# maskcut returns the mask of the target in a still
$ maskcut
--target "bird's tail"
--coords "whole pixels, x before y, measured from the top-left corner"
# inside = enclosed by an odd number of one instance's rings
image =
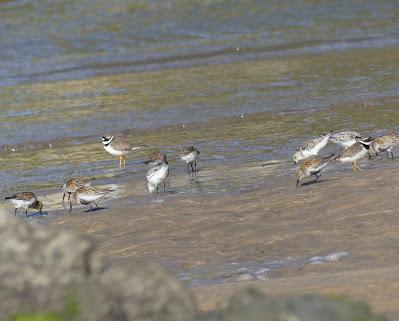
[[[137,146],[131,148],[131,150],[137,150],[142,148],[146,148],[150,146],[147,145],[145,144]]]
[[[11,196],[9,196],[5,197],[6,200],[13,199],[15,197]]]

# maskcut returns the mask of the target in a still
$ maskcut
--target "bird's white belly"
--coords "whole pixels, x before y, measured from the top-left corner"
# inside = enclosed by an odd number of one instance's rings
[[[352,156],[343,157],[338,160],[343,163],[354,162],[360,159],[365,157],[367,154],[367,150],[365,149]]]
[[[147,176],[148,183],[155,186],[156,187],[166,179],[168,175],[168,165],[163,165],[159,170]]]
[[[181,159],[187,163],[191,163],[197,160],[198,158],[198,153],[195,151],[191,152],[191,153],[187,155],[181,156]]]
[[[77,198],[80,203],[87,203],[94,202],[100,199],[103,195],[81,195],[77,197]]]
[[[105,146],[104,144],[104,149],[109,153],[112,155],[119,156],[125,156],[128,152],[127,150],[121,151],[117,150],[112,147],[112,144]]]
[[[33,199],[29,201],[20,200],[14,199],[9,200],[12,202],[15,208],[23,208],[27,209],[33,204],[35,200]]]

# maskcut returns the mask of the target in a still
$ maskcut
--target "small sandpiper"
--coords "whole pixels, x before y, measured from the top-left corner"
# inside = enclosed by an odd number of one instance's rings
[[[25,210],[26,217],[28,217],[28,209],[34,209],[38,211],[39,211],[40,215],[42,214],[43,203],[37,200],[37,198],[35,194],[31,192],[20,192],[5,198],[6,200],[10,200],[11,202],[15,207],[15,211],[14,213],[16,217],[17,213],[18,208],[24,208]]]
[[[315,183],[319,179],[321,171],[332,161],[336,160],[337,156],[334,153],[327,156],[315,156],[311,158],[304,160],[300,165],[296,172],[296,179],[297,177],[296,185],[297,189],[300,185],[300,181],[305,178],[312,176],[316,176]]]
[[[119,156],[119,158],[120,164],[119,162],[120,167],[125,166],[126,166],[126,155],[130,153],[131,151],[139,149],[145,147],[147,147],[147,145],[143,145],[135,147],[132,147],[130,143],[125,140],[124,138],[113,136],[103,136],[102,138],[102,142],[105,150],[112,155]]]
[[[392,150],[394,146],[399,144],[399,137],[393,132],[388,135],[383,136],[375,138],[372,142],[370,146],[370,150],[369,157],[371,160],[372,155],[378,156],[379,151],[380,152],[386,152],[388,158],[391,155],[392,160],[394,157]]]
[[[156,191],[158,194],[159,190],[158,186],[163,182],[163,192],[166,193],[166,181],[169,175],[169,165],[166,159],[166,155],[159,152],[151,154],[147,163],[151,166],[146,175],[147,180],[147,184],[149,192],[152,193]]]
[[[344,132],[340,132],[332,134],[329,140],[332,142],[345,148],[347,148],[355,144],[358,140],[362,138],[360,134],[354,131],[342,131]]]
[[[368,155],[370,146],[372,142],[372,140],[369,136],[369,138],[362,140],[360,140],[350,147],[341,151],[337,161],[339,161],[343,163],[352,163],[352,169],[356,172],[361,170],[359,166],[358,166],[356,162],[361,159],[367,156]]]
[[[68,180],[63,184],[62,189],[63,193],[63,197],[62,201],[64,205],[64,200],[67,193],[68,195],[68,201],[70,201],[70,198],[71,194],[75,192],[79,187],[86,186],[90,186],[92,181],[95,179],[93,178],[86,179],[84,178],[73,178]]]
[[[300,150],[295,153],[294,156],[294,161],[296,165],[299,161],[300,161],[308,158],[312,156],[316,156],[322,148],[323,148],[327,145],[332,132],[327,133],[319,137],[318,137],[304,143],[300,146]]]
[[[196,162],[199,157],[200,153],[194,146],[189,146],[184,148],[183,148],[180,154],[180,158],[184,161],[186,162],[187,166],[188,173],[190,176],[190,166],[191,168],[191,173],[195,174],[197,171],[197,166]]]
[[[92,210],[92,204],[94,204],[98,209],[98,206],[96,202],[100,199],[108,192],[110,191],[106,190],[101,190],[97,188],[90,186],[80,186],[75,192],[71,194],[69,213],[71,213],[73,204],[90,205],[90,210]]]

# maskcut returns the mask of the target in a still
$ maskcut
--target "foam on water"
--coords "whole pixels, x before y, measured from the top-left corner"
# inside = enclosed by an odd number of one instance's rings
[[[349,252],[339,251],[322,256],[304,257],[299,258],[287,257],[281,260],[263,261],[241,262],[233,262],[228,264],[218,265],[209,265],[186,271],[180,274],[180,279],[188,286],[192,287],[230,282],[239,282],[251,280],[266,280],[272,277],[273,272],[280,269],[293,267],[298,268],[310,264],[320,264],[334,262],[349,256]]]

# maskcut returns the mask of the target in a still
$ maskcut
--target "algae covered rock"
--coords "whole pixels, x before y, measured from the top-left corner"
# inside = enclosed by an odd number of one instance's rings
[[[209,316],[209,321],[384,321],[385,319],[372,313],[366,304],[354,302],[346,299],[340,298],[325,297],[318,295],[304,295],[288,297],[274,297],[268,296],[253,288],[249,288],[239,292],[230,299],[220,310],[216,311]]]

